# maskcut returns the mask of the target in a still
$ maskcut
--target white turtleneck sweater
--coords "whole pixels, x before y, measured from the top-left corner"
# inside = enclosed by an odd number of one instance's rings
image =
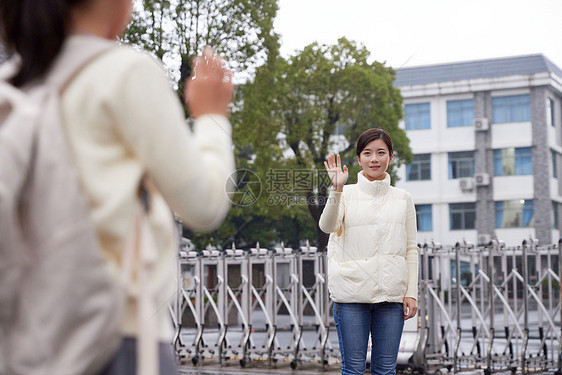
[[[410,194],[403,190],[390,185],[390,177],[387,173],[384,180],[369,181],[360,171],[358,175],[358,183],[344,186],[343,192],[330,191],[328,202],[321,216],[319,223],[321,229],[330,235],[328,246],[328,284],[332,301],[343,303],[360,303],[403,302],[404,297],[411,297],[417,299],[418,285],[418,252],[415,208]]]

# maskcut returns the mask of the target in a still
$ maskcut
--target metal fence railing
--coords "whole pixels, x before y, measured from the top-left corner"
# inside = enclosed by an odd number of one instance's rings
[[[462,242],[450,247],[434,243],[420,245],[419,312],[417,318],[406,322],[398,359],[399,367],[426,372],[445,368],[456,372],[482,368],[486,374],[499,371],[510,371],[523,373],[557,370],[558,375],[562,375],[560,340],[561,336],[560,280],[561,244],[542,246],[530,238],[517,247],[507,247],[495,240],[483,247]],[[210,358],[220,364],[235,360],[244,367],[257,360],[271,365],[279,361],[288,361],[294,370],[303,362],[316,363],[322,367],[339,365],[340,357],[326,281],[326,253],[308,245],[297,249],[285,248],[263,249],[258,246],[249,250],[231,249],[223,250],[209,249],[197,251],[182,246],[178,266],[178,297],[170,309],[177,331],[175,345],[178,357],[191,359],[193,364],[200,365]]]

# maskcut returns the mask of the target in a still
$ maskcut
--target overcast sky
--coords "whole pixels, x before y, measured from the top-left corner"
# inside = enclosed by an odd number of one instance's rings
[[[372,58],[396,68],[441,63],[542,53],[562,69],[562,0],[339,0],[279,0],[280,8],[275,23],[275,29],[281,36],[281,54],[286,57],[315,41],[325,44],[333,44],[342,36],[364,44],[371,53]]]

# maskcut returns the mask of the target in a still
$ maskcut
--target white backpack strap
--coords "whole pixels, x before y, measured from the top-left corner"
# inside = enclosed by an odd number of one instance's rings
[[[159,358],[158,337],[155,316],[158,310],[156,303],[155,285],[150,281],[150,275],[157,263],[158,255],[149,220],[151,194],[147,186],[149,180],[145,177],[142,181],[140,191],[142,205],[136,219],[133,235],[129,239],[121,260],[121,267],[120,280],[123,285],[127,286],[136,274],[137,288],[125,288],[136,297],[138,320],[137,354],[136,359],[137,375],[153,375],[158,374]],[[133,272],[133,264],[137,265]]]
[[[59,56],[54,62],[50,72],[47,74],[46,84],[52,86],[57,87],[62,90],[87,64],[105,52],[110,50],[116,46],[115,42],[110,40],[90,35],[78,35],[67,38]]]
[[[20,191],[24,182],[27,173],[21,173],[21,171],[26,171],[31,161],[32,156],[30,152],[32,149],[37,126],[35,119],[39,112],[39,105],[23,92],[4,80],[0,80],[0,187],[4,186],[5,190],[16,193]],[[10,197],[14,200],[18,197]]]
[[[122,291],[110,277],[98,243],[85,200],[79,185],[63,132],[60,109],[60,90],[88,63],[103,52],[111,50],[114,43],[95,38],[77,40],[73,37],[68,39],[62,51],[43,81],[21,91],[13,89],[6,80],[0,82],[0,94],[6,99],[0,102],[0,108],[10,117],[0,118],[0,195],[8,198],[0,202],[0,211],[17,219],[7,221],[0,217],[0,227],[16,228],[13,242],[8,241],[2,232],[0,243],[0,256],[10,243],[17,244],[6,250],[10,257],[1,257],[0,275],[7,292],[0,293],[0,302],[6,300],[16,306],[0,310],[0,337],[0,359],[5,370],[0,373],[21,374],[82,374],[99,371],[101,366],[109,360],[121,341],[120,327],[123,302]],[[26,206],[21,210],[1,206],[17,201],[12,197],[18,193]],[[21,117],[31,108],[21,103],[27,100],[38,105],[40,110],[36,115]],[[23,189],[14,188],[14,176],[28,175],[32,178],[27,179]],[[5,264],[12,265],[12,269],[26,271],[12,277],[6,270]],[[32,161],[32,165],[18,168],[23,155]],[[37,321],[42,322],[40,335],[36,331]],[[17,291],[17,296],[7,295],[11,290]],[[0,73],[11,66],[2,66]],[[34,252],[25,254],[30,247]]]
[[[148,218],[149,213],[143,208],[139,212],[135,222],[133,235],[128,239],[125,250],[121,258],[121,271],[119,276],[120,282],[129,293],[137,298],[137,318],[139,324],[136,351],[137,349],[137,375],[151,375],[158,374],[158,367],[159,361],[157,329],[154,316],[158,308],[155,303],[153,289],[149,277],[149,272],[153,270],[158,257]],[[129,285],[135,275],[139,286],[131,289]]]
[[[139,248],[140,266],[138,272],[140,290],[140,294],[137,301],[138,305],[139,322],[140,324],[137,351],[137,375],[150,375],[157,374],[159,361],[158,344],[156,322],[154,316],[157,312],[158,306],[156,306],[154,293],[149,278],[149,271],[153,271],[157,258],[155,243],[152,234],[147,215],[149,214],[144,212],[139,219],[140,233],[139,240],[140,238]]]

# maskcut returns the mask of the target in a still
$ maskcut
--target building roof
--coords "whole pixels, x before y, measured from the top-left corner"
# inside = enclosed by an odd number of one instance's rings
[[[557,66],[542,54],[529,55],[462,62],[432,65],[405,68],[397,69],[397,76],[393,86],[399,87],[444,82],[451,82],[465,80],[484,78],[493,78],[517,75],[529,75],[546,72],[553,73],[562,79],[562,69]]]

